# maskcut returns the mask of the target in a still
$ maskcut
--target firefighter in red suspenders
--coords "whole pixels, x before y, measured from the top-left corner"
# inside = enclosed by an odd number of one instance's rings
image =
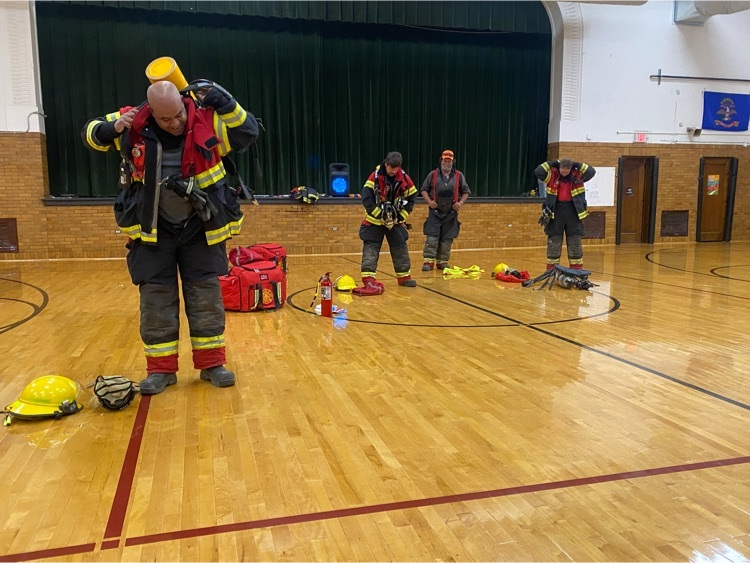
[[[113,148],[121,154],[120,185],[122,190],[115,202],[115,218],[122,232],[129,237],[127,263],[132,282],[140,288],[140,332],[146,358],[147,378],[140,382],[141,394],[159,394],[177,381],[180,313],[179,274],[191,338],[193,367],[200,371],[200,378],[221,388],[235,384],[235,375],[224,367],[226,360],[224,337],[225,317],[218,276],[227,273],[226,239],[239,233],[243,217],[223,159],[229,151],[250,147],[258,135],[258,125],[254,116],[242,108],[226,90],[213,83],[195,93],[197,101],[169,81],[157,81],[147,89],[147,101],[137,107],[126,106],[116,112],[89,120],[81,133],[85,146],[103,153]]]
[[[453,167],[454,159],[454,152],[446,149],[442,154],[439,168],[431,171],[425,179],[420,190],[423,198],[429,206],[428,216],[424,224],[423,230],[426,240],[423,250],[423,262],[422,271],[429,271],[437,267],[441,271],[449,266],[450,251],[454,239],[458,236],[460,229],[460,223],[458,219],[458,213],[469,197],[471,192],[463,174]]]

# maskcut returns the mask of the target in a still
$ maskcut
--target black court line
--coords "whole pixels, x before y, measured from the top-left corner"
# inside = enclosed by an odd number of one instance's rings
[[[337,317],[348,322],[367,324],[422,328],[494,328],[524,326],[524,324],[493,311],[493,315],[506,319],[509,323],[497,324],[480,324],[470,325],[430,324],[404,323],[389,321],[378,321],[345,317]],[[608,315],[619,308],[619,301],[607,295],[597,292],[591,292],[606,296],[613,302],[613,306],[606,311],[586,316],[575,317],[553,321],[545,321],[534,323],[528,325],[538,325],[553,324],[580,321]],[[308,308],[302,308],[294,303],[294,297],[304,292],[315,291],[315,287],[309,287],[295,292],[289,295],[286,302],[293,308],[307,314],[319,316]],[[440,294],[469,307],[477,309],[484,312],[488,312],[488,310],[469,302],[444,294]],[[417,286],[430,291],[435,291],[423,286]],[[334,315],[334,319],[338,318]]]
[[[651,285],[674,288],[695,293],[713,295],[725,297],[733,299],[744,300],[750,300],[750,296],[743,296],[724,292],[692,287],[650,279],[641,278],[619,274],[614,274],[603,272],[591,272],[617,279],[623,279],[630,280],[642,283],[647,283]],[[693,272],[685,271],[687,273],[693,274]],[[713,277],[722,277],[720,276],[710,276]],[[740,281],[749,281],[747,280],[737,280]]]
[[[744,409],[750,411],[750,405],[730,398],[673,376],[668,375],[652,368],[598,349],[593,347],[576,341],[539,327],[532,323],[524,323],[517,320],[518,324],[530,329],[580,348],[600,355],[618,362],[631,366],[656,376],[727,403]],[[451,296],[443,294],[438,291],[423,286],[422,288],[451,299],[455,299]],[[496,315],[509,320],[512,318],[489,310],[484,311],[490,314]]]
[[[724,266],[713,268],[709,271],[715,276],[724,279],[739,281],[750,282],[750,280],[745,278],[737,278],[717,273],[717,270],[733,268],[744,267],[750,267],[750,265],[742,264],[737,264],[739,265]]]
[[[28,316],[18,321],[0,327],[0,335],[5,333],[31,320],[45,309],[49,302],[49,296],[44,290],[31,284],[15,280],[12,280],[0,277],[0,281],[16,283],[30,287],[39,292],[42,296],[42,301],[41,306],[31,302],[18,299],[0,298],[0,299],[22,303],[31,307],[33,312]]]
[[[700,386],[661,372],[652,368],[598,349],[593,347],[559,335],[539,327],[544,324],[555,324],[561,321],[547,321],[543,323],[525,323],[511,317],[462,300],[420,284],[418,287],[444,297],[472,307],[494,316],[513,322],[517,325],[530,329],[577,347],[638,369],[650,374],[726,403],[746,410],[750,411],[750,405],[723,395]],[[609,296],[616,304],[615,311],[619,306],[619,301],[613,297]]]
[[[737,281],[750,282],[750,280],[741,278],[733,278],[714,273],[717,268],[710,270],[710,273],[701,272],[673,266],[666,265],[656,261],[652,257],[656,254],[670,249],[660,249],[648,253],[643,257],[648,261],[660,267],[671,269],[682,272],[697,275],[712,277],[720,277],[725,279],[729,279]],[[738,267],[741,265],[736,265],[734,266],[724,266],[721,268]]]

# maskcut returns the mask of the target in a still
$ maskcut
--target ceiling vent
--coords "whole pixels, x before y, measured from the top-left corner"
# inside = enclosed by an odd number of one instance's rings
[[[693,25],[702,26],[711,16],[732,14],[750,9],[750,1],[722,1],[700,0],[674,0],[674,22],[680,24]]]

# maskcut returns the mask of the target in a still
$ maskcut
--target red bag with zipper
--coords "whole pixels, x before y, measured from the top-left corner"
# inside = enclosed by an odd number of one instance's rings
[[[280,266],[285,273],[288,271],[287,262],[287,252],[284,246],[274,243],[263,243],[252,245],[247,249],[262,256],[264,260],[273,261]]]
[[[281,308],[286,301],[286,274],[276,262],[262,260],[232,267],[227,276],[219,276],[222,298],[225,310],[246,312],[276,310]]]
[[[228,254],[228,258],[231,265],[238,266],[261,260],[272,261],[279,265],[285,273],[287,271],[287,253],[284,246],[274,243],[260,243],[244,247],[236,247],[231,249]]]

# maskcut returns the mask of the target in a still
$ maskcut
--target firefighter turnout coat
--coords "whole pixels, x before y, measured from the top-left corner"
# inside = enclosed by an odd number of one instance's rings
[[[204,222],[207,244],[215,245],[239,233],[243,219],[235,189],[228,186],[228,176],[222,158],[233,150],[243,150],[252,144],[258,136],[258,125],[254,116],[245,110],[232,98],[222,108],[198,107],[192,98],[184,97],[183,102],[187,111],[187,118],[184,135],[185,139],[181,165],[181,175],[186,179],[192,178],[196,187],[204,191],[218,212]],[[114,122],[133,107],[128,105],[115,112],[89,120],[84,127],[81,134],[85,145],[94,150],[104,152],[114,149],[121,153],[120,186],[122,190],[115,203],[115,219],[123,233],[146,244],[155,244],[157,240],[157,225],[161,176],[161,145],[155,133],[150,106],[144,101],[135,115],[131,129],[119,134],[114,129]]]

